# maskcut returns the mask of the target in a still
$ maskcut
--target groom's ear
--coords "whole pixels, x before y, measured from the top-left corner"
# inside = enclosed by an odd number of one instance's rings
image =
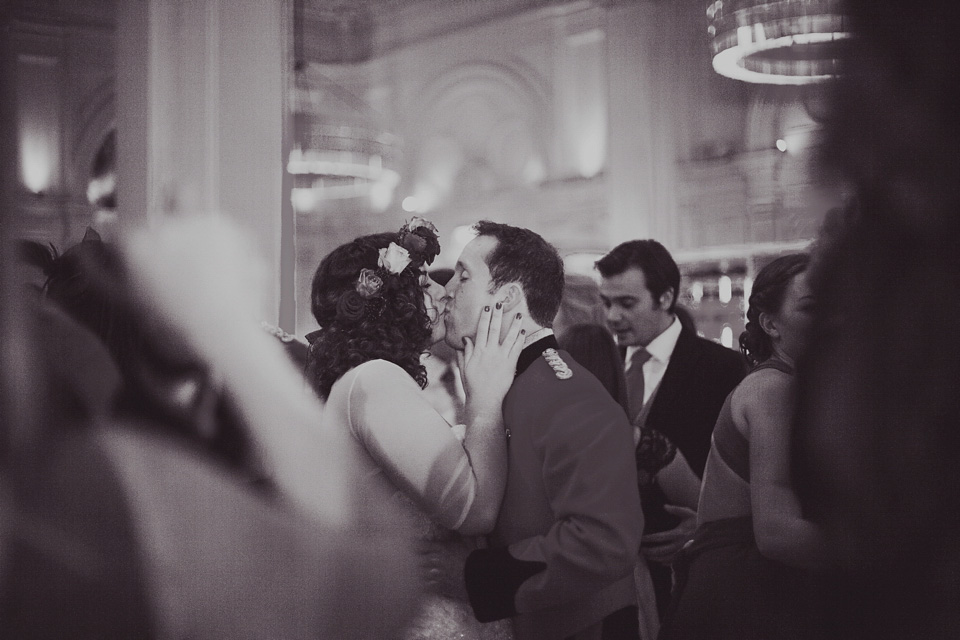
[[[522,288],[518,283],[513,282],[507,284],[502,287],[496,296],[496,300],[502,303],[504,311],[510,311],[514,309],[524,300],[524,296]]]

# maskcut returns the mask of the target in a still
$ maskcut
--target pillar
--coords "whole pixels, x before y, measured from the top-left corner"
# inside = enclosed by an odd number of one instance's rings
[[[269,267],[271,287],[264,302],[263,318],[279,323],[282,310],[291,319],[292,273],[288,273],[292,246],[292,226],[284,223],[285,216],[292,219],[292,209],[285,194],[286,87],[289,80],[290,2],[286,0],[130,0],[118,3],[117,40],[118,207],[122,224],[149,224],[166,215],[194,215],[215,210],[233,218],[255,238]]]
[[[612,246],[626,240],[653,237],[669,248],[676,245],[676,156],[670,100],[671,93],[669,7],[657,2],[629,2],[612,6],[607,13],[608,76],[609,80],[609,151],[608,188],[610,215],[609,241]]]

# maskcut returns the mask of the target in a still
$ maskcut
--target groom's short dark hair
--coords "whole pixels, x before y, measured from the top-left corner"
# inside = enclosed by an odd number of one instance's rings
[[[564,287],[564,274],[563,263],[556,249],[539,235],[529,229],[483,220],[474,225],[477,235],[492,237],[498,242],[485,259],[491,274],[492,284],[494,288],[513,282],[519,283],[525,295],[531,318],[538,324],[545,327],[551,327],[560,305]]]

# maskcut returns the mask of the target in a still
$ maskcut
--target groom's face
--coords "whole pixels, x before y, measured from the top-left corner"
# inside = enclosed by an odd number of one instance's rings
[[[491,275],[485,258],[496,247],[497,239],[491,236],[478,236],[466,245],[457,262],[453,276],[446,286],[447,294],[447,305],[445,319],[447,344],[455,349],[463,350],[463,337],[474,339],[481,310],[486,306],[494,306],[497,291],[492,291]]]

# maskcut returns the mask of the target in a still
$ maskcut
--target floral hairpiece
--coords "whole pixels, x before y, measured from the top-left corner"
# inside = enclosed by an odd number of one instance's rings
[[[365,268],[361,269],[353,290],[349,290],[340,296],[337,307],[338,315],[349,322],[359,320],[365,312],[378,313],[382,310],[382,304],[368,306],[367,302],[381,298],[384,289],[391,277],[402,273],[412,265],[416,271],[424,264],[431,264],[440,250],[437,228],[431,222],[419,217],[414,217],[400,228],[396,241],[379,250],[377,269]]]
[[[417,269],[424,264],[430,265],[440,251],[439,236],[437,228],[430,222],[422,218],[415,216],[401,228],[398,234],[398,243],[400,247],[406,249]]]
[[[379,249],[378,266],[376,270],[365,268],[361,270],[355,288],[362,298],[368,299],[380,296],[384,284],[384,277],[401,273],[412,264],[416,270],[424,264],[431,264],[440,250],[438,231],[432,223],[422,218],[416,216],[402,226],[398,234],[397,242],[392,242],[385,248]]]

